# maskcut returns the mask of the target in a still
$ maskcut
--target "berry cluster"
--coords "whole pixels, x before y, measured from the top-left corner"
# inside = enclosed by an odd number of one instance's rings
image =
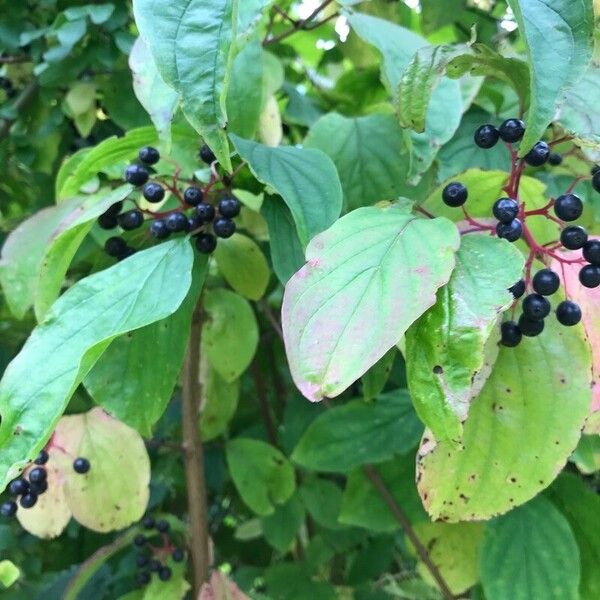
[[[151,516],[146,516],[142,521],[141,525],[147,531],[146,535],[141,533],[135,536],[133,544],[138,551],[136,555],[136,563],[139,569],[136,576],[137,583],[141,586],[148,584],[155,572],[161,581],[168,581],[172,574],[171,568],[165,563],[169,556],[175,562],[183,562],[185,555],[184,551],[180,548],[173,545],[169,535],[170,526],[166,520],[156,520]],[[156,546],[151,543],[152,537],[161,537],[162,546]]]
[[[510,288],[516,303],[522,296],[522,313],[517,322],[510,320],[501,325],[502,343],[511,348],[519,344],[523,336],[537,336],[543,331],[545,318],[551,313],[551,305],[547,297],[557,292],[560,286],[560,276],[549,268],[543,268],[530,277],[534,259],[545,261],[553,259],[561,263],[580,263],[579,280],[584,287],[593,288],[600,286],[600,241],[589,239],[587,231],[582,226],[565,224],[579,219],[583,212],[583,202],[572,190],[583,177],[577,177],[568,190],[542,208],[534,210],[525,210],[526,199],[519,201],[519,184],[522,172],[526,166],[538,167],[545,164],[558,165],[562,163],[562,155],[550,151],[552,143],[539,140],[521,161],[512,145],[521,140],[525,132],[525,125],[519,118],[506,119],[498,128],[490,124],[484,124],[477,129],[474,135],[476,145],[485,149],[491,148],[500,140],[506,143],[511,155],[512,163],[510,178],[504,189],[508,196],[497,199],[492,206],[492,212],[497,221],[495,226],[486,225],[475,220],[467,212],[464,206],[468,198],[468,189],[461,182],[452,182],[445,186],[442,192],[442,202],[451,207],[462,207],[465,218],[472,228],[464,232],[487,231],[512,243],[523,238],[529,249],[525,277]],[[527,225],[527,218],[539,214],[561,226],[560,239],[549,244],[539,245]],[[575,326],[582,318],[581,308],[575,303],[568,299],[559,303],[556,308],[556,318],[563,326]],[[582,250],[582,259],[568,259],[556,251],[562,247],[571,250]],[[594,166],[591,171],[593,188],[600,193],[600,167]],[[525,295],[530,287],[532,292]]]
[[[39,496],[46,492],[48,488],[48,483],[47,470],[45,466],[49,459],[49,453],[45,450],[41,450],[39,454],[33,462],[35,466],[32,465],[26,469],[22,476],[13,480],[8,486],[8,493],[16,500],[7,500],[0,505],[0,515],[4,517],[11,517],[15,515],[18,509],[17,500],[20,506],[24,509],[32,508],[37,502]],[[89,460],[82,457],[77,457],[73,462],[73,468],[76,473],[80,474],[84,474],[88,472],[91,466]]]
[[[131,184],[141,188],[143,197],[149,204],[160,204],[165,198],[166,190],[170,191],[180,204],[178,208],[164,212],[142,209],[134,202],[135,208],[123,211],[124,202],[117,202],[98,218],[98,224],[104,229],[110,230],[119,227],[126,232],[135,230],[143,226],[147,217],[150,222],[149,233],[155,240],[164,240],[172,234],[183,233],[191,233],[195,239],[195,245],[200,253],[211,254],[217,246],[217,238],[230,238],[236,230],[236,225],[233,219],[240,214],[241,204],[230,192],[225,191],[215,203],[210,202],[209,193],[218,179],[215,168],[215,156],[205,144],[200,150],[200,159],[211,165],[212,179],[203,189],[192,182],[182,191],[178,187],[179,168],[175,173],[172,184],[150,179],[151,169],[160,159],[159,151],[152,147],[144,147],[138,152],[139,162],[128,166],[125,172],[125,180]],[[105,242],[104,250],[110,256],[122,261],[136,251],[121,236],[113,236]]]

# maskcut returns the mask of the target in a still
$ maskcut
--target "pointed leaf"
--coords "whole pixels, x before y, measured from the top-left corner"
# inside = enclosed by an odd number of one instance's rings
[[[265,538],[270,545],[281,552],[285,552],[289,550],[293,543],[297,533],[304,521],[305,513],[302,503],[296,494],[289,499],[285,504],[276,507],[274,513],[261,519],[262,529]]]
[[[479,234],[469,234],[462,237],[461,246],[456,255],[456,266],[448,284],[438,291],[436,304],[408,329],[406,336],[406,351],[407,377],[414,405],[420,417],[438,440],[460,440],[463,422],[467,417],[476,376],[485,368],[485,346],[500,313],[511,305],[514,299],[508,288],[521,278],[525,259],[520,251],[504,240]]]
[[[164,243],[137,254],[111,268],[82,279],[57,300],[44,322],[35,329],[17,357],[8,366],[0,383],[0,413],[2,418],[0,426],[0,487],[4,488],[19,466],[37,454],[50,435],[74,390],[114,337],[164,318],[175,312],[186,296],[190,286],[193,253],[187,239]],[[169,289],[169,295],[160,292]]]
[[[363,394],[363,399],[368,402],[372,400],[383,391],[390,375],[397,353],[397,347],[391,349],[372,367],[361,377],[362,390]]]
[[[338,530],[344,527],[339,525],[338,520],[341,507],[342,496],[342,492],[338,486],[330,480],[314,478],[303,483],[299,491],[302,502],[316,523],[328,529],[334,529]]]
[[[576,447],[591,401],[589,378],[591,367],[590,351],[580,325],[565,330],[555,319],[547,319],[544,335],[524,339],[517,348],[501,348],[492,373],[479,396],[473,402],[464,429],[461,447],[456,448],[449,442],[438,442],[425,433],[418,460],[418,487],[425,506],[432,518],[450,521],[486,519],[505,512],[527,501],[550,484]],[[515,443],[515,431],[527,446]]]
[[[307,264],[287,283],[282,310],[282,321],[288,359],[294,381],[305,396],[312,401],[337,396],[362,375],[402,338],[407,328],[434,303],[436,290],[447,282],[454,266],[454,253],[460,243],[456,228],[445,219],[420,219],[406,212],[396,204],[385,208],[360,208],[346,215],[325,232],[311,241],[306,252]]]

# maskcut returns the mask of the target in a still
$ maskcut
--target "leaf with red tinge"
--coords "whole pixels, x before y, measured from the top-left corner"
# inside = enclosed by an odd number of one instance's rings
[[[249,600],[248,596],[241,592],[235,583],[228,579],[224,574],[219,571],[213,571],[209,582],[203,584],[197,600]]]
[[[306,252],[307,263],[291,278],[286,287],[282,310],[282,321],[288,360],[294,381],[303,394],[312,401],[337,396],[360,377],[390,349],[398,343],[410,325],[434,303],[437,289],[448,282],[455,263],[454,255],[461,241],[456,227],[445,218],[427,219],[415,217],[397,204],[384,207],[366,207],[352,211],[310,242]]]

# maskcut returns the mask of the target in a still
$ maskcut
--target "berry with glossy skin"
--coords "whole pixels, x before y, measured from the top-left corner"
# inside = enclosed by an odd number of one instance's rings
[[[196,208],[196,213],[199,218],[204,222],[209,222],[213,220],[215,216],[215,208],[210,204],[204,203],[200,203]]]
[[[595,240],[589,240],[584,244],[583,249],[583,256],[586,261],[594,265],[600,265],[600,240],[593,239]]]
[[[452,182],[444,187],[442,194],[442,199],[445,204],[451,207],[458,207],[463,205],[466,201],[468,197],[468,192],[466,187],[462,184],[458,182]]]
[[[519,206],[516,200],[509,198],[500,198],[493,204],[493,213],[496,219],[502,223],[507,224],[517,217],[519,210]]]
[[[73,468],[76,473],[81,474],[85,474],[90,470],[91,466],[89,460],[83,457],[77,457],[73,462]]]
[[[521,279],[507,290],[512,293],[514,298],[517,299],[523,296],[526,290],[526,285],[524,279]]]
[[[7,518],[15,515],[17,511],[17,504],[13,501],[4,501],[0,507],[0,515]]]
[[[40,483],[47,480],[47,470],[42,467],[36,467],[29,472],[28,478],[31,483]]]
[[[147,541],[146,537],[142,534],[137,534],[134,539],[133,541],[134,545],[140,547],[145,545]]]
[[[522,338],[522,334],[518,325],[513,321],[509,321],[501,323],[501,342],[504,346],[511,347],[516,347],[520,343]]]
[[[585,229],[580,226],[568,226],[562,230],[560,237],[561,244],[566,248],[572,250],[576,250],[582,248],[588,240],[588,235]]]
[[[190,186],[184,191],[183,198],[185,203],[191,206],[198,206],[203,200],[204,195],[202,190],[199,188],[194,186]]]
[[[141,227],[144,221],[144,217],[142,212],[136,209],[134,209],[125,212],[119,215],[117,219],[119,226],[123,229],[127,231],[133,230]]]
[[[170,526],[168,522],[164,520],[160,520],[158,521],[157,521],[155,526],[158,531],[162,533],[167,533],[165,532],[169,531]]]
[[[123,201],[119,201],[112,205],[106,210],[104,214],[107,214],[116,216],[122,211],[123,207]]]
[[[200,149],[199,154],[201,160],[207,164],[213,163],[216,159],[214,154],[208,145],[204,144]]]
[[[38,495],[38,496],[46,492],[48,488],[48,483],[47,481],[43,481],[41,482],[35,482],[31,483],[30,490],[32,492]]]
[[[38,497],[36,493],[32,492],[28,492],[27,494],[21,496],[19,503],[23,508],[27,509],[32,507],[36,504]]]
[[[582,314],[580,307],[576,303],[566,300],[558,304],[556,311],[557,320],[563,325],[568,326],[574,326],[581,320]]]
[[[105,213],[99,216],[97,221],[99,226],[103,229],[108,230],[116,228],[118,224],[117,216],[112,214]]]
[[[577,219],[582,215],[583,209],[583,204],[581,200],[577,195],[571,193],[559,196],[556,200],[554,206],[554,212],[558,218],[564,221],[573,221]]]
[[[199,228],[203,225],[203,220],[197,215],[195,214],[189,217],[188,216],[189,231],[193,231]]]
[[[152,236],[156,239],[165,239],[170,236],[170,232],[166,225],[165,221],[162,219],[158,219],[153,221],[150,227],[150,232]]]
[[[136,574],[136,582],[141,586],[147,585],[151,580],[151,574],[146,571],[142,571]]]
[[[216,236],[222,238],[228,238],[232,236],[236,230],[236,226],[234,222],[230,219],[220,217],[214,221],[213,226],[213,230]]]
[[[8,489],[9,494],[13,496],[17,496],[25,494],[29,491],[30,487],[30,483],[26,480],[22,478],[15,479],[9,484]]]
[[[525,131],[525,126],[522,120],[512,118],[504,121],[498,129],[500,138],[505,142],[510,143],[516,142],[522,139]]]
[[[153,165],[157,163],[160,159],[160,153],[155,147],[148,146],[141,149],[138,155],[141,162],[148,165]]]
[[[180,232],[187,231],[189,226],[188,219],[186,215],[180,212],[175,212],[168,215],[165,220],[165,224],[167,229],[171,232]]]
[[[474,136],[474,140],[477,146],[481,148],[488,149],[492,147],[497,143],[500,136],[498,129],[494,126],[490,124],[484,124],[479,127],[475,132]]]
[[[49,455],[47,451],[45,450],[41,450],[36,458],[33,462],[37,465],[43,465],[47,463],[49,459]]]
[[[549,301],[543,296],[535,293],[529,295],[524,298],[522,305],[523,314],[529,319],[542,320],[550,313],[551,306]]]
[[[151,203],[160,203],[164,199],[165,193],[164,188],[159,184],[155,182],[148,182],[143,189],[143,195],[146,200]]]
[[[127,258],[135,254],[136,250],[135,249],[128,246],[126,249],[118,258],[119,261],[125,260]]]
[[[521,315],[518,322],[519,329],[520,329],[522,334],[528,337],[534,337],[538,335],[543,331],[545,324],[543,320],[530,319],[524,315]]]
[[[155,519],[151,516],[147,516],[142,520],[142,524],[145,529],[150,529],[154,528],[155,524]]]
[[[205,233],[201,233],[197,235],[195,244],[198,251],[204,254],[210,254],[215,250],[217,245],[217,241],[214,235]]]
[[[520,220],[515,218],[511,222],[506,224],[502,223],[498,223],[496,227],[496,232],[499,237],[505,239],[510,242],[515,242],[521,237],[522,233],[522,224]]]
[[[115,258],[119,258],[127,249],[127,244],[123,238],[115,236],[106,240],[104,247],[105,252],[110,256]]]
[[[218,204],[218,209],[221,216],[228,218],[233,218],[239,215],[241,209],[241,205],[240,201],[236,198],[232,197],[225,197],[220,200]]]
[[[600,284],[600,266],[596,265],[584,265],[579,272],[579,279],[582,285],[588,288],[597,288]]]
[[[600,170],[598,170],[593,174],[592,181],[592,185],[594,189],[598,192],[600,192]]]
[[[150,571],[154,572],[158,572],[162,565],[160,561],[156,559],[151,559],[149,565]]]
[[[143,554],[138,554],[136,557],[136,563],[139,568],[146,566],[149,562],[149,557]]]
[[[548,267],[537,272],[533,278],[532,282],[534,291],[541,295],[546,296],[553,294],[558,290],[560,284],[560,280],[557,274]]]
[[[172,572],[169,566],[162,566],[159,570],[158,575],[160,580],[163,581],[168,581],[171,577]]]
[[[175,548],[172,553],[172,557],[173,561],[178,562],[182,562],[184,559],[184,555],[185,557],[184,551],[180,548]]]
[[[538,141],[524,157],[525,162],[532,166],[540,166],[544,164],[548,159],[550,153],[550,149],[547,143],[543,141]]]
[[[149,177],[149,171],[143,166],[134,164],[129,166],[128,166],[125,172],[125,180],[132,185],[139,186],[144,185],[148,181]]]
[[[548,163],[553,166],[557,166],[561,164],[563,159],[561,154],[557,153],[550,153],[549,157],[548,158]]]

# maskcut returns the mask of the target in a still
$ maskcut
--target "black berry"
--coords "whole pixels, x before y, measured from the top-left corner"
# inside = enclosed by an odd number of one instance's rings
[[[522,334],[528,337],[534,337],[538,335],[543,331],[545,324],[543,320],[531,319],[522,314],[518,322],[519,329],[520,329]]]
[[[468,197],[468,192],[466,187],[462,184],[458,182],[452,182],[444,187],[442,194],[442,199],[445,204],[452,207],[458,207],[464,204]]]
[[[138,154],[139,160],[145,164],[149,165],[153,165],[157,163],[160,159],[160,154],[158,150],[153,147],[148,146],[141,149]]]
[[[117,258],[124,254],[127,249],[127,244],[123,238],[115,236],[110,238],[105,242],[104,247],[105,252],[110,256]]]
[[[507,143],[513,143],[519,141],[523,137],[525,130],[524,122],[516,118],[512,118],[504,121],[498,129],[500,138]]]
[[[106,210],[104,214],[107,214],[116,216],[120,213],[123,208],[123,201],[119,201],[112,205]]]
[[[221,216],[229,218],[233,218],[239,215],[241,208],[241,204],[237,198],[231,197],[225,197],[220,200],[218,204],[218,209]]]
[[[576,325],[581,319],[582,315],[580,307],[576,303],[566,300],[558,304],[556,311],[557,320],[563,325],[570,326]]]
[[[149,173],[147,169],[140,165],[135,164],[128,166],[125,172],[125,180],[132,185],[139,186],[144,185],[148,181],[149,177]]]
[[[501,324],[501,341],[502,345],[509,347],[513,347],[517,346],[520,342],[522,338],[522,334],[518,325],[513,321],[508,321]]]
[[[132,230],[138,228],[142,225],[144,221],[144,217],[142,212],[136,209],[132,209],[123,213],[118,216],[118,223],[121,228],[127,231]]]
[[[162,533],[167,533],[165,532],[169,531],[170,526],[168,522],[164,520],[160,520],[158,521],[157,521],[155,526],[158,531]]]
[[[479,127],[476,131],[474,135],[474,140],[477,146],[487,149],[493,147],[498,141],[500,135],[498,129],[494,126],[490,124],[484,124]]]
[[[548,158],[548,163],[553,166],[557,166],[561,164],[563,159],[561,154],[557,153],[550,153],[549,157]]]
[[[38,495],[38,496],[46,492],[48,488],[48,483],[46,479],[45,481],[39,482],[32,482],[30,486],[30,491]]]
[[[108,230],[116,228],[118,223],[117,216],[112,214],[105,213],[99,216],[97,222],[102,229]]]
[[[31,483],[39,483],[47,480],[47,470],[42,467],[37,467],[32,469],[29,473],[28,478]]]
[[[208,145],[204,144],[200,149],[199,154],[201,160],[207,164],[213,163],[216,159],[214,154]]]
[[[522,224],[520,220],[515,218],[509,223],[498,223],[496,227],[496,232],[499,237],[505,239],[510,242],[514,242],[520,238],[522,234]]]
[[[582,248],[588,240],[588,235],[585,229],[580,226],[568,226],[562,230],[560,237],[560,241],[565,248],[572,250],[576,250]]]
[[[199,218],[204,222],[209,222],[213,220],[215,216],[215,208],[210,204],[204,203],[200,203],[196,208],[196,213]]]
[[[133,542],[136,546],[140,547],[145,545],[147,541],[146,537],[142,534],[137,534],[134,538]]]
[[[196,206],[200,204],[203,200],[204,195],[202,190],[197,187],[192,186],[187,188],[184,192],[183,197],[185,203],[191,206]]]
[[[203,225],[203,221],[197,214],[191,215],[193,216],[188,217],[188,221],[189,227],[187,228],[191,231],[195,230],[199,228]]]
[[[157,203],[161,202],[164,198],[165,194],[164,188],[159,184],[155,182],[150,182],[144,185],[143,191],[143,195],[146,200],[151,203]]]
[[[586,261],[594,265],[600,265],[600,240],[593,239],[595,240],[589,240],[584,244],[583,249],[583,256]]]
[[[73,468],[75,472],[79,474],[83,474],[87,473],[90,469],[91,465],[88,459],[81,457],[79,457],[74,460],[73,464]]]
[[[493,204],[493,213],[496,219],[502,223],[507,224],[517,217],[519,210],[519,206],[516,200],[509,198],[500,198]]]
[[[515,299],[517,299],[523,296],[526,290],[526,284],[523,278],[516,283],[507,290],[512,293]]]
[[[547,160],[550,153],[550,149],[547,143],[543,141],[538,141],[524,157],[525,162],[532,166],[540,166],[544,164]]]
[[[172,553],[172,557],[173,561],[178,562],[182,562],[184,558],[184,551],[180,548],[175,548]]]
[[[22,478],[19,478],[12,480],[8,487],[8,491],[10,495],[15,496],[26,494],[30,490],[30,485],[28,481]]]
[[[0,506],[0,515],[3,517],[11,517],[15,515],[17,511],[17,505],[14,501],[10,500],[3,502]]]
[[[143,554],[138,554],[136,557],[136,563],[139,568],[146,566],[149,562],[149,557]]]
[[[166,225],[165,221],[161,219],[156,219],[158,220],[153,221],[150,227],[150,232],[152,236],[156,239],[163,239],[167,238],[170,234],[170,232]]]
[[[27,494],[21,496],[19,503],[23,508],[27,509],[32,507],[36,504],[38,497],[36,493],[32,492],[28,492]]]
[[[43,465],[47,463],[49,459],[49,455],[47,451],[45,450],[41,450],[36,458],[33,462],[37,465]]]
[[[594,189],[598,192],[600,192],[600,170],[598,170],[593,174],[592,181],[592,185]]]
[[[165,224],[168,231],[173,232],[178,232],[187,231],[189,226],[188,219],[186,215],[180,212],[175,212],[168,215],[165,220]]]
[[[150,582],[151,578],[151,574],[146,571],[142,571],[136,574],[136,582],[141,586],[147,585]]]
[[[142,523],[143,527],[146,529],[150,529],[154,528],[155,524],[155,520],[152,516],[147,516],[143,518]]]
[[[120,261],[124,260],[129,257],[136,253],[136,252],[135,248],[127,247],[123,253],[118,257],[119,262]]]
[[[595,165],[590,168],[590,173],[593,177],[596,173],[600,172],[600,165]]]
[[[169,566],[162,566],[159,570],[158,575],[160,580],[163,581],[168,581],[171,577],[172,572]]]
[[[579,272],[579,279],[582,285],[588,288],[594,288],[600,286],[600,266],[596,265],[584,265]]]
[[[210,254],[216,249],[217,243],[216,237],[211,234],[201,233],[196,236],[196,247],[198,251],[204,254]]]
[[[564,221],[573,221],[577,219],[582,215],[583,209],[583,204],[580,198],[574,194],[566,194],[558,197],[555,202],[554,207],[554,212],[558,218]]]
[[[228,238],[232,236],[236,230],[236,226],[234,222],[230,219],[224,218],[222,217],[215,220],[213,224],[213,230],[216,236],[222,238]]]
[[[160,571],[158,570],[162,567],[161,562],[156,559],[151,559],[149,563],[149,567],[150,571],[155,572]]]
[[[523,313],[528,319],[543,320],[550,312],[551,306],[549,301],[543,296],[539,294],[530,294],[524,298],[522,305]]]
[[[541,295],[546,296],[553,294],[558,290],[560,284],[560,280],[557,274],[548,267],[537,272],[533,278],[533,287],[534,291]]]

